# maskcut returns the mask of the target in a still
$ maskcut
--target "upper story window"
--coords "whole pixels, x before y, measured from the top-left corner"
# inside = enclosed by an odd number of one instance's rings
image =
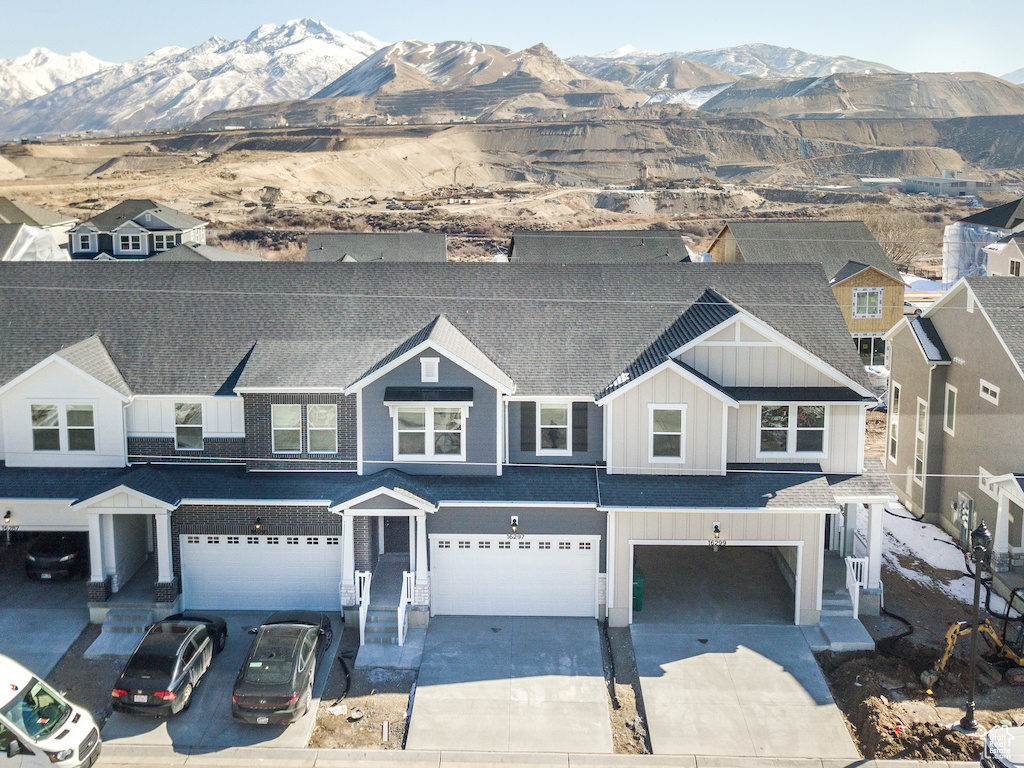
[[[878,318],[882,317],[882,305],[883,289],[879,288],[855,288],[853,291],[853,318]]]
[[[337,404],[311,404],[307,407],[307,448],[309,453],[337,453],[338,446],[337,425]]]
[[[928,408],[926,401],[918,398],[917,403],[917,407],[915,429],[915,446],[913,476],[916,482],[923,485],[924,469],[924,461],[926,446],[926,435]]]
[[[142,236],[139,234],[120,234],[118,237],[119,250],[124,251],[142,251]]]
[[[465,443],[464,434],[466,411],[465,407],[441,406],[404,406],[395,408],[394,456],[398,458],[417,460],[428,459],[452,461],[465,460]]]
[[[956,401],[958,392],[957,388],[949,384],[946,384],[943,428],[945,432],[951,435],[955,435]]]
[[[421,383],[437,383],[439,380],[439,358],[420,358],[421,374]]]
[[[203,439],[203,411],[201,403],[174,403],[175,423],[175,448],[179,450],[202,450],[204,446]]]
[[[888,455],[891,460],[895,462],[897,458],[899,422],[899,409],[901,389],[899,383],[893,382],[888,411],[888,420],[889,426],[888,433]]]
[[[56,404],[31,404],[31,411],[33,446],[34,451],[96,451],[94,412],[93,406],[89,404],[67,404],[62,408]]]
[[[983,379],[980,382],[980,391],[979,393],[982,398],[996,405],[999,405],[999,400],[1000,388],[989,382]]]
[[[1012,276],[1021,277],[1021,266],[1022,262],[1020,260],[1010,259],[1009,262],[1009,274]]]
[[[154,234],[154,250],[159,251],[164,251],[173,248],[175,244],[175,236],[172,234]]]
[[[271,409],[272,433],[272,450],[276,453],[300,453],[302,448],[301,441],[302,427],[301,423],[302,413],[302,407],[298,404],[272,404]]]
[[[570,436],[572,427],[571,420],[572,409],[570,403],[538,403],[537,436],[537,455],[571,455]]]
[[[758,457],[794,455],[824,457],[825,449],[826,405],[809,405],[789,404],[787,405],[760,405]]]
[[[673,462],[680,463],[685,461],[685,404],[673,405],[649,404],[649,462]]]

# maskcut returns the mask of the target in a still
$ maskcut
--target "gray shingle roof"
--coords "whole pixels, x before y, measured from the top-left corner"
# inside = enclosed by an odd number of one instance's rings
[[[12,247],[17,238],[19,233],[24,225],[19,223],[15,224],[0,223],[0,260],[4,259],[8,252]]]
[[[852,276],[867,266],[873,267],[897,281],[903,282],[900,275],[866,225],[860,221],[789,221],[767,220],[728,222],[718,238],[735,238],[744,262],[761,264],[784,263],[817,263],[822,265],[829,280],[834,282]],[[851,263],[862,266],[849,267]]]
[[[918,343],[927,360],[934,363],[951,363],[951,358],[943,343],[941,338],[931,319],[924,317],[917,317],[910,321],[911,328]]]
[[[1018,366],[1024,369],[1024,281],[1015,276],[987,276],[966,278],[968,284],[983,309],[990,319]]]
[[[396,233],[311,233],[308,238],[305,262],[336,262],[345,259],[358,262],[372,261],[421,263],[426,262],[445,262],[447,258],[447,237],[444,233],[400,232]]]
[[[97,333],[126,382],[136,394],[213,394],[233,388],[257,340],[271,348],[332,346],[345,363],[345,378],[373,369],[390,349],[423,332],[442,313],[465,340],[515,383],[520,395],[584,396],[599,393],[671,328],[662,349],[706,326],[727,310],[719,303],[693,306],[712,288],[853,379],[864,383],[864,370],[822,270],[800,265],[693,264],[686,267],[647,265],[529,266],[498,270],[492,264],[290,264],[274,263],[214,264],[164,263],[143,268],[129,263],[4,264],[0,266],[0,381],[7,381],[63,347]],[[266,365],[262,371],[278,386],[293,386],[299,369]],[[442,340],[446,348],[458,347],[453,333]],[[684,313],[687,319],[684,328],[673,328]],[[466,347],[452,351],[470,358]]]
[[[808,403],[823,402],[876,402],[875,398],[868,398],[846,387],[723,387],[724,391],[738,401],[757,402],[778,402],[783,401]]]
[[[1010,230],[1024,224],[1024,197],[977,213],[960,220],[962,223],[979,225]]]
[[[100,213],[84,222],[102,232],[109,232],[127,221],[132,220],[147,211],[151,212],[169,225],[173,229],[187,230],[206,224],[203,220],[184,214],[156,201],[143,199],[129,199],[121,202],[109,209]],[[162,228],[146,225],[147,229],[158,230]]]
[[[669,230],[613,230],[545,231],[516,230],[511,237],[510,262],[520,264],[584,264],[645,263],[678,264],[690,259],[680,232]]]
[[[76,221],[75,217],[59,214],[26,202],[13,200],[6,197],[0,197],[0,224],[24,224],[35,227],[47,227]]]
[[[190,243],[184,243],[145,259],[145,263],[176,262],[256,262],[265,261],[259,255],[228,250],[202,244]]]
[[[895,490],[879,458],[869,457],[864,460],[865,473],[855,475],[828,475],[827,479],[834,496],[839,500],[849,499],[853,500],[869,498],[896,498]]]
[[[111,358],[99,337],[94,335],[87,338],[77,343],[61,349],[55,353],[60,357],[97,380],[127,397],[132,397],[132,391]]]

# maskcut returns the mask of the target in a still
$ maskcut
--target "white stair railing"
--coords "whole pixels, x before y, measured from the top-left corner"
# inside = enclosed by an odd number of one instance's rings
[[[860,590],[867,587],[867,574],[868,558],[856,558],[847,556],[845,559],[846,569],[846,587],[851,597],[854,618],[859,617],[859,608]]]
[[[367,614],[370,602],[370,588],[372,572],[368,571],[356,571],[357,596],[359,607],[359,618],[360,646],[365,645],[365,629]]]
[[[397,611],[398,617],[398,645],[403,646],[406,635],[407,627],[407,607],[412,603],[413,595],[413,581],[414,575],[409,572],[403,572],[403,579],[402,590]]]

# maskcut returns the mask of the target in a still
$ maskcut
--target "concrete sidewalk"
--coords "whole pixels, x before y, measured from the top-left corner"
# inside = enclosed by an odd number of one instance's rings
[[[405,768],[470,768],[477,766],[528,766],[532,768],[926,768],[977,768],[977,762],[963,762],[895,760],[776,758],[679,755],[667,756],[646,756],[561,753],[500,753],[476,752],[356,750],[310,750],[259,748],[240,748],[194,754],[187,750],[181,751],[163,747],[136,747],[105,744],[98,766],[214,766],[248,768],[255,766],[262,768],[373,768],[391,764]]]

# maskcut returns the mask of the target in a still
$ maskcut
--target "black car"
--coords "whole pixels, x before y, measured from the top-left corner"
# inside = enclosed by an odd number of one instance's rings
[[[40,533],[30,542],[26,551],[25,562],[26,575],[30,578],[49,579],[61,577],[66,578],[88,575],[90,568],[88,554],[87,535],[75,533],[54,533]]]
[[[232,717],[242,722],[259,725],[292,723],[308,711],[312,697],[312,690],[318,658],[330,647],[333,636],[330,618],[322,612],[300,610],[275,612],[258,628],[250,630],[256,636],[235,681],[232,698]]]
[[[186,611],[168,616],[162,621],[167,622],[177,621],[188,622],[197,622],[205,625],[210,636],[214,640],[214,653],[219,653],[224,649],[228,634],[227,626],[224,619],[214,615],[190,611]]]
[[[161,621],[151,626],[133,653],[111,693],[113,707],[116,711],[157,716],[168,716],[189,708],[194,690],[209,667],[216,649],[216,635],[212,637],[204,621],[177,619]]]

